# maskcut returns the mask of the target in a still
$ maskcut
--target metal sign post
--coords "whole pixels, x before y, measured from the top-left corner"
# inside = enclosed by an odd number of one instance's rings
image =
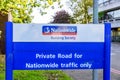
[[[105,47],[106,45],[105,50],[105,56],[104,54],[105,58],[105,64],[107,65],[104,66],[103,73],[103,80],[110,80],[110,63],[111,65],[110,61],[111,55],[110,56],[111,50],[111,28],[107,27],[110,26],[111,26],[111,24],[105,23],[106,24],[105,29],[105,34],[109,34],[105,36]]]
[[[98,24],[98,0],[93,0],[93,24]],[[98,80],[98,71],[94,69],[92,72],[92,76],[93,80]]]
[[[98,0],[94,0],[93,3],[93,24],[98,24]]]
[[[12,32],[13,34],[13,27],[12,29],[13,25],[11,22],[8,22],[6,26],[6,79],[4,80],[13,80],[13,42],[12,41],[13,37]]]

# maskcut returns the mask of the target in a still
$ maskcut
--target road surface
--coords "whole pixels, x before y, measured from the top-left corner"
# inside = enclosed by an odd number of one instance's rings
[[[115,43],[115,42],[111,44],[111,80],[120,80],[120,43]],[[63,71],[65,72],[73,78],[73,80],[92,80],[92,70],[67,70]],[[99,79],[97,80],[103,80],[103,70],[98,70],[99,75]]]

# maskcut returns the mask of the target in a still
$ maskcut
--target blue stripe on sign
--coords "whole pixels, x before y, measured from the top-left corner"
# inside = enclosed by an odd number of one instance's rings
[[[103,52],[104,48],[104,42],[15,42],[13,43],[14,47],[13,45],[14,49],[14,51],[41,51],[42,50],[43,51],[50,50],[48,51],[52,50],[57,51],[65,50],[69,51],[67,50],[72,51],[95,51],[99,52],[100,51],[101,53],[101,49]]]
[[[104,56],[103,58],[104,52],[104,43],[102,42],[96,42],[90,43],[92,42],[82,43],[78,42],[74,43],[68,43],[70,42],[65,43],[61,42],[61,43],[56,42],[52,43],[46,42],[14,42],[14,69],[17,70],[23,69],[24,70],[44,69],[99,69],[103,68],[103,64]],[[50,53],[51,55],[53,57],[50,57]],[[44,56],[48,56],[47,58]],[[92,66],[89,65],[93,64],[92,65]],[[63,57],[66,56],[68,57]],[[76,65],[77,63],[77,67]]]

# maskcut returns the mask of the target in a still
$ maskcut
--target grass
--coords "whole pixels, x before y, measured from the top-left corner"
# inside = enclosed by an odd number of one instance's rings
[[[5,60],[3,59],[5,59],[4,55],[0,55],[0,80],[5,80],[5,64],[4,66]]]
[[[72,80],[70,77],[63,72],[61,71],[47,71],[41,70],[43,71],[14,71],[14,80],[55,80],[57,77],[57,80]]]
[[[64,71],[58,70],[31,70],[33,71],[27,70],[16,70],[13,72],[14,80],[72,80],[72,78],[63,72]],[[5,63],[3,58],[5,57],[0,55],[0,80],[5,80],[5,64],[3,63]]]

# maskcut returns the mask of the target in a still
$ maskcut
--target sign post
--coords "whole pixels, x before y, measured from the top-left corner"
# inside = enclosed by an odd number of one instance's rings
[[[6,50],[7,54],[6,55],[6,80],[13,80],[13,70],[51,70],[70,69],[104,69],[104,80],[110,80],[110,72],[110,65],[107,64],[110,64],[110,25],[109,23],[103,24],[14,24],[10,22],[7,22],[6,31]]]
[[[13,37],[12,33],[13,35],[13,27],[12,29],[13,25],[11,22],[7,22],[6,25],[7,23],[6,28],[6,80],[13,80],[13,42],[12,41]]]
[[[110,56],[111,50],[111,34],[110,36],[111,32],[111,28],[107,27],[112,25],[109,25],[111,24],[105,23],[105,34],[109,34],[105,36],[105,55],[104,53],[105,57],[105,63],[103,64],[106,64],[104,67],[103,71],[104,77],[103,76],[104,80],[110,80],[110,58],[111,54]]]
[[[93,24],[98,24],[98,0],[93,0]],[[98,71],[94,69],[92,72],[92,76],[93,80],[98,80]]]

